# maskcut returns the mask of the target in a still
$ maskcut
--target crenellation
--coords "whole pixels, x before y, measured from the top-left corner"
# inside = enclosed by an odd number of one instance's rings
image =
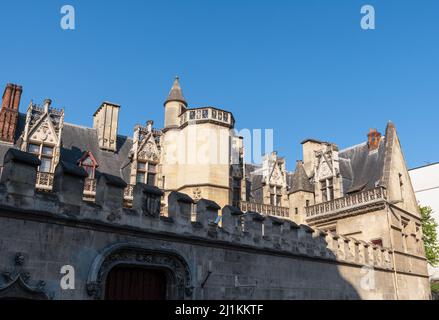
[[[53,187],[53,191],[58,197],[59,201],[68,204],[77,205],[81,203],[83,198],[84,181],[87,176],[86,171],[81,167],[72,165],[72,164],[61,161],[57,166],[55,170]]]
[[[33,197],[35,193],[36,173],[36,169],[41,163],[39,159],[31,154],[10,148],[7,152],[4,158],[4,167],[2,173],[0,182],[7,187],[8,194],[26,197]]]
[[[160,215],[160,204],[163,193],[160,189],[145,184],[139,183],[134,186],[132,208],[123,208],[123,191],[126,185],[120,178],[103,174],[98,178],[96,202],[83,201],[81,190],[86,176],[85,171],[81,168],[60,162],[55,171],[53,193],[35,193],[27,207],[20,202],[15,202],[18,209],[27,208],[31,205],[40,211],[69,218],[96,221],[152,232],[195,237],[212,241],[221,241],[246,248],[250,246],[258,250],[274,250],[289,256],[306,256],[312,259],[334,260],[353,265],[370,265],[377,269],[392,270],[392,252],[387,249],[348,237],[304,225],[298,225],[292,221],[264,215],[254,212],[242,213],[237,207],[225,206],[221,211],[221,220],[218,220],[220,206],[214,202],[206,199],[201,199],[195,204],[193,199],[184,193],[171,192],[168,197],[169,210],[167,216]],[[5,182],[15,179],[15,188],[28,191],[17,194],[22,198],[29,198],[30,192],[35,188],[34,184],[26,181],[35,179],[35,167],[39,161],[29,154],[13,151],[5,162],[6,166],[6,174],[2,176],[3,189],[0,187],[0,197],[4,198],[18,192]],[[10,176],[7,170],[18,170],[29,173],[25,176],[19,175]],[[195,221],[192,221],[194,205],[195,207]],[[29,185],[34,187],[29,191]]]
[[[161,204],[161,199],[164,194],[160,189],[154,186],[150,186],[146,184],[141,183],[137,183],[133,189],[133,202],[132,209],[140,212],[144,216],[148,216],[157,218],[160,216]]]
[[[272,216],[268,216],[264,221],[264,239],[270,242],[270,246],[273,248],[277,249],[281,249],[282,227],[284,223],[284,220]]]
[[[195,202],[191,197],[186,194],[174,191],[169,194],[168,199],[168,216],[174,219],[175,222],[184,226],[189,227],[192,220],[193,207]]]
[[[204,199],[199,199],[201,200],[197,201],[196,208],[196,221],[200,223],[201,225],[206,227],[212,225],[217,225],[218,211],[222,208],[215,202],[210,200]]]
[[[248,238],[250,241],[250,243],[260,244],[262,240],[263,234],[263,223],[265,219],[266,218],[262,215],[258,213],[254,212],[247,212],[247,213],[243,215],[244,229],[244,233]]]
[[[222,209],[221,224],[222,229],[236,238],[241,236],[243,231],[242,228],[242,218],[243,212],[239,208],[232,206],[227,205]]]
[[[124,189],[126,188],[127,184],[119,177],[108,174],[102,174],[97,178],[96,197],[96,204],[100,205],[104,208],[114,213],[122,210],[123,205],[124,193]]]

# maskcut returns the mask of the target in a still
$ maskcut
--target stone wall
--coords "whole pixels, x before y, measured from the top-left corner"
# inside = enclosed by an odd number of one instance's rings
[[[0,269],[4,279],[0,281],[0,297],[9,295],[53,298],[58,299],[103,299],[106,275],[113,266],[120,264],[131,264],[163,268],[173,274],[168,289],[168,298],[189,299],[394,299],[398,298],[429,299],[428,278],[418,274],[397,274],[402,282],[408,284],[403,288],[396,288],[393,251],[350,238],[328,233],[289,221],[265,216],[251,212],[244,214],[236,208],[228,206],[223,208],[221,222],[218,218],[220,207],[213,201],[202,199],[195,204],[192,198],[182,193],[172,192],[168,198],[169,209],[166,217],[160,216],[160,201],[162,193],[159,189],[141,184],[135,185],[133,208],[123,208],[123,184],[119,178],[106,175],[101,176],[97,184],[96,204],[82,201],[83,169],[60,163],[55,173],[53,193],[36,193],[34,186],[38,160],[29,154],[10,149],[5,158],[5,166],[0,182]],[[73,266],[75,271],[75,290],[64,290],[60,288],[61,268],[65,265]]]

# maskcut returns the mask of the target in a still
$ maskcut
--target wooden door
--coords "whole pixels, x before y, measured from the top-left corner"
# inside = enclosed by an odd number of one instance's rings
[[[162,270],[150,269],[134,266],[118,266],[110,270],[106,280],[105,297],[106,300],[166,300],[166,275]]]

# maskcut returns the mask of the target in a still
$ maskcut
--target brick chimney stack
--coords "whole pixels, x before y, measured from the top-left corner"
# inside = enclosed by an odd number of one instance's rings
[[[3,94],[1,107],[0,114],[0,140],[9,143],[13,143],[16,129],[18,121],[19,107],[22,91],[22,86],[17,85],[13,84],[7,84]]]
[[[368,143],[369,151],[373,151],[378,149],[379,147],[381,137],[381,133],[378,132],[377,129],[370,129],[370,130],[367,136],[368,136]]]

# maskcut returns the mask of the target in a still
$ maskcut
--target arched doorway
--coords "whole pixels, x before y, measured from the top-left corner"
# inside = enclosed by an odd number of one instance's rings
[[[189,266],[181,255],[172,251],[144,247],[138,244],[126,243],[117,243],[107,247],[97,256],[92,264],[88,277],[86,285],[87,294],[94,299],[126,299],[131,300],[146,299],[161,300],[159,299],[182,300],[192,298],[193,288]]]
[[[167,297],[167,276],[165,270],[147,268],[131,265],[118,265],[110,270],[105,281],[105,300],[165,300]]]

